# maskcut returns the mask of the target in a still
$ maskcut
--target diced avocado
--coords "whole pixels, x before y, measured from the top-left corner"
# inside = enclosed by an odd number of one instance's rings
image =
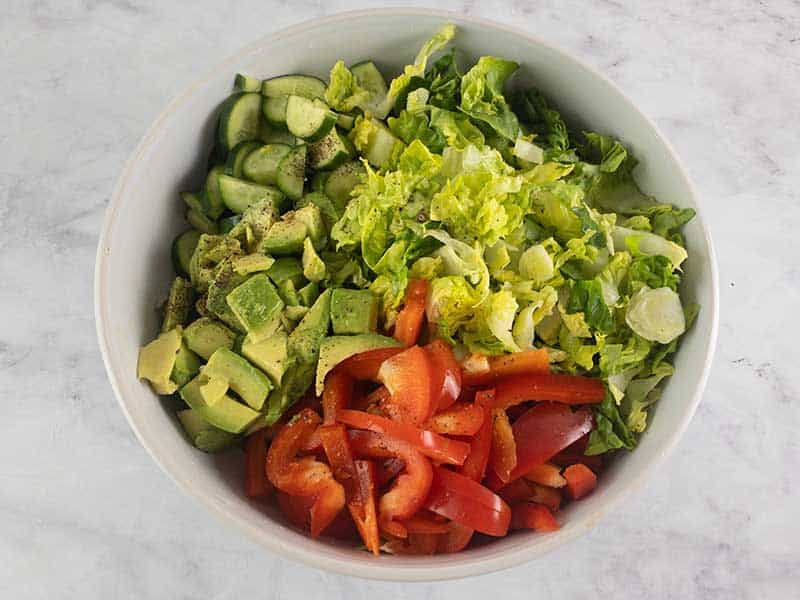
[[[268,200],[264,200],[255,203],[247,208],[243,214],[241,220],[231,231],[229,235],[238,239],[251,253],[257,250],[269,229],[279,219],[279,213],[275,203]]]
[[[181,332],[182,328],[178,326],[161,334],[155,340],[140,348],[137,369],[137,378],[149,380],[153,389],[157,394],[166,395],[174,393],[178,389],[176,385],[170,378],[182,341]]]
[[[238,402],[226,394],[212,405],[207,405],[203,399],[200,388],[205,382],[206,378],[201,373],[179,390],[181,398],[205,421],[218,428],[231,433],[240,433],[259,417],[260,413]]]
[[[334,335],[369,333],[376,331],[379,305],[379,299],[370,289],[354,290],[342,288],[333,289],[331,304],[331,316]]]
[[[184,385],[198,373],[200,368],[200,361],[197,355],[191,351],[185,341],[183,341],[177,355],[170,377],[170,379],[180,387]]]
[[[295,209],[299,209],[310,204],[316,205],[321,213],[323,220],[327,229],[330,230],[333,226],[342,216],[338,211],[332,201],[321,191],[316,191],[307,194],[300,199],[295,204]]]
[[[304,221],[296,218],[297,211],[290,211],[283,215],[281,220],[273,224],[265,236],[261,245],[261,251],[268,254],[283,255],[288,255],[300,253],[303,247],[303,241],[308,236],[307,226]]]
[[[232,445],[237,438],[236,436],[213,426],[205,421],[197,412],[191,409],[187,409],[176,412],[176,415],[189,439],[195,447],[203,451],[212,453],[220,451]]]
[[[289,337],[288,344],[290,354],[298,357],[303,362],[312,363],[316,362],[318,356],[320,343],[327,334],[330,326],[330,308],[331,290],[326,290],[318,298]]]
[[[232,215],[227,217],[220,219],[219,223],[219,230],[221,234],[226,234],[233,230],[237,224],[241,221],[242,217],[241,215]]]
[[[318,282],[325,278],[326,270],[325,264],[321,259],[315,250],[312,240],[309,236],[304,242],[304,246],[302,258],[303,272],[305,278],[312,282]]]
[[[169,331],[177,326],[184,326],[187,322],[194,298],[192,288],[188,281],[180,277],[176,277],[171,286],[168,298],[164,308],[164,315],[161,330],[163,332]]]
[[[250,254],[233,260],[233,270],[240,275],[246,275],[258,272],[266,271],[273,265],[275,261],[272,257],[261,254]]]
[[[198,241],[190,262],[189,269],[191,281],[198,293],[205,293],[212,278],[214,267],[228,257],[242,254],[241,245],[237,239],[227,236],[203,234]]]
[[[286,280],[277,285],[278,293],[286,306],[300,306],[300,297],[292,281],[290,280]]]
[[[262,372],[245,359],[226,348],[220,348],[212,355],[207,364],[203,369],[203,374],[212,378],[216,377],[225,379],[232,390],[242,398],[248,405],[257,410],[261,409],[268,394],[272,388],[270,381]]]
[[[308,307],[299,305],[294,305],[292,306],[288,306],[284,309],[283,313],[286,318],[292,321],[300,321],[307,313],[309,309]]]
[[[234,270],[232,258],[227,258],[217,266],[208,288],[206,304],[207,309],[220,320],[237,331],[245,331],[244,326],[231,309],[226,300],[229,293],[247,280],[247,276],[239,274]]]
[[[319,207],[312,203],[294,211],[295,219],[302,222],[306,225],[307,236],[311,238],[315,248],[320,249],[326,244],[326,231],[324,222]]]
[[[206,360],[220,347],[224,347],[231,348],[237,335],[223,324],[208,317],[202,317],[192,323],[184,330],[183,335],[187,345],[194,352]]]
[[[278,285],[285,281],[291,281],[296,288],[302,286],[304,281],[302,264],[300,260],[294,257],[283,257],[275,260],[274,264],[267,270],[267,274],[274,283]]]
[[[209,376],[204,373],[203,383],[200,386],[200,393],[205,403],[210,406],[222,399],[229,389],[229,382],[225,377]]]
[[[245,357],[268,375],[276,386],[280,385],[286,366],[288,347],[288,337],[285,332],[279,331],[274,335],[259,342],[251,342],[246,337],[242,344],[241,351]]]
[[[227,302],[233,312],[243,325],[251,340],[258,341],[274,334],[280,323],[280,315],[284,305],[275,288],[265,273],[259,273],[251,277],[228,294]]]
[[[265,418],[268,425],[275,423],[286,410],[295,402],[304,395],[311,385],[314,377],[315,363],[308,363],[292,358],[289,362],[281,387],[273,391],[267,402],[267,410]]]
[[[319,295],[319,285],[315,282],[310,282],[299,290],[298,291],[298,295],[302,306],[310,307],[315,301]]]
[[[316,395],[321,395],[323,391],[325,378],[330,370],[347,358],[353,355],[370,350],[381,348],[397,347],[401,344],[395,339],[372,333],[347,336],[333,336],[325,338],[320,344],[319,357],[316,374]]]

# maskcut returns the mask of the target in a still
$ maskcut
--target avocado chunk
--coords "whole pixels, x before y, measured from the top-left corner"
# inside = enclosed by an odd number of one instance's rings
[[[319,295],[319,285],[315,282],[310,282],[299,290],[298,291],[299,300],[302,306],[310,307],[315,301]]]
[[[288,306],[284,309],[283,314],[286,318],[292,321],[299,321],[306,315],[309,310],[309,308],[305,306],[297,305]]]
[[[184,338],[189,349],[207,361],[213,353],[220,347],[232,348],[237,335],[223,324],[209,317],[201,317],[189,325],[184,332]]]
[[[374,332],[377,328],[379,301],[378,297],[369,289],[361,290],[354,290],[342,288],[333,289],[331,304],[331,316],[334,335],[355,334]]]
[[[269,200],[262,200],[253,204],[246,209],[237,223],[231,230],[229,235],[238,239],[243,246],[247,248],[250,253],[255,252],[260,246],[269,229],[280,218],[276,203]]]
[[[285,280],[277,286],[279,294],[285,305],[291,307],[300,305],[300,297],[295,287],[294,283],[290,280]]]
[[[226,299],[229,293],[247,280],[247,276],[239,274],[234,270],[232,258],[227,258],[215,268],[213,278],[209,284],[206,301],[206,308],[221,321],[237,331],[245,331],[244,326],[228,305]]]
[[[288,343],[289,353],[299,358],[302,362],[315,363],[319,354],[319,347],[322,340],[327,334],[330,326],[330,310],[331,290],[326,290],[318,298],[294,330],[289,336]]]
[[[201,294],[206,292],[213,277],[215,267],[226,258],[241,255],[242,251],[240,241],[231,237],[218,235],[202,234],[199,239],[189,264],[189,272],[191,281],[196,290]]]
[[[268,254],[283,255],[287,255],[296,254],[302,251],[304,238],[305,239],[308,233],[306,224],[295,217],[297,211],[290,211],[285,214],[281,220],[273,224],[265,236],[261,245],[261,251]]]
[[[330,371],[339,363],[353,355],[373,349],[396,347],[400,345],[395,339],[373,333],[366,334],[328,337],[322,340],[319,351],[319,357],[316,374],[316,394],[321,395],[323,391],[325,378]]]
[[[259,273],[251,277],[228,294],[227,302],[235,316],[240,320],[252,341],[258,341],[272,335],[277,329],[280,324],[280,315],[285,305],[265,273]]]
[[[252,254],[240,257],[233,260],[233,270],[240,275],[248,275],[253,273],[267,271],[273,265],[275,261],[272,257],[261,254]]]
[[[274,335],[259,342],[252,342],[245,337],[241,349],[243,355],[251,362],[268,375],[276,386],[280,385],[286,367],[288,350],[288,337],[285,332],[279,331]]]
[[[184,326],[188,320],[189,314],[194,300],[192,288],[188,281],[181,277],[176,277],[171,286],[168,298],[164,306],[164,313],[161,330],[162,332],[166,332],[178,326]]]
[[[238,355],[228,348],[220,348],[213,353],[203,370],[203,374],[211,378],[219,378],[227,380],[229,387],[250,406],[256,410],[261,409],[267,396],[271,390],[272,386],[267,376],[245,359]]]
[[[274,424],[289,407],[306,393],[313,381],[315,368],[315,362],[303,362],[293,356],[290,360],[280,388],[273,391],[268,400],[265,418],[268,425]]]
[[[278,285],[287,280],[291,281],[295,288],[302,286],[304,282],[302,262],[294,257],[282,257],[275,260],[272,266],[267,270],[267,274],[274,283]]]
[[[205,403],[210,406],[222,399],[229,389],[229,381],[222,377],[213,376],[213,377],[204,376],[205,383],[200,384],[200,393]]]
[[[198,356],[190,350],[184,339],[176,356],[176,359],[171,373],[170,378],[178,387],[182,387],[198,373],[200,369],[200,361]]]
[[[318,282],[325,278],[326,270],[325,264],[315,250],[311,238],[307,237],[304,242],[304,246],[302,258],[303,272],[304,277],[312,282]]]
[[[307,235],[313,243],[315,248],[319,249],[323,248],[326,242],[326,231],[324,221],[318,206],[312,203],[302,207],[294,211],[294,218],[299,221],[305,224]]]
[[[240,433],[259,417],[260,413],[238,402],[231,397],[225,394],[212,405],[208,405],[203,398],[200,388],[207,382],[207,378],[201,373],[180,389],[180,397],[204,420],[214,426],[230,433]]]
[[[337,221],[341,218],[342,214],[338,212],[332,201],[321,191],[316,191],[307,194],[300,199],[295,204],[295,210],[311,204],[317,206],[323,219],[326,228],[330,230]]]
[[[182,342],[181,327],[177,326],[169,331],[162,333],[154,340],[139,349],[137,372],[137,378],[148,380],[156,393],[162,395],[168,395],[173,393],[177,390],[177,386],[170,378]]]
[[[237,438],[236,436],[213,426],[205,421],[197,412],[192,409],[186,409],[177,412],[176,415],[184,430],[187,436],[194,446],[203,451],[211,453],[218,452],[231,446]]]

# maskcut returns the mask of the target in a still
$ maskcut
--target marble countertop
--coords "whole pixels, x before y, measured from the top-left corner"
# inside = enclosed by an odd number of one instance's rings
[[[800,7],[789,0],[769,2],[676,0],[658,3],[469,0],[438,2],[442,8],[497,19],[552,41],[606,72],[658,123],[679,152],[698,187],[717,246],[721,280],[721,340],[704,401],[679,447],[652,479],[587,536],[538,561],[501,573],[457,582],[409,585],[362,581],[320,572],[271,556],[219,523],[181,493],[143,451],[124,419],[105,376],[95,337],[92,304],[93,264],[98,233],[113,183],[131,149],[168,100],[216,61],[269,31],[315,16],[370,5],[350,0],[275,2],[160,2],[153,0],[4,0],[0,9],[0,241],[0,430],[0,598],[61,598],[319,598],[357,600],[363,598],[642,598],[719,599],[796,597],[800,576],[800,435],[798,348],[800,183]]]

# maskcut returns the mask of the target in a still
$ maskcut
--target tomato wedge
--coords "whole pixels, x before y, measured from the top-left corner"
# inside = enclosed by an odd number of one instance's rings
[[[466,385],[479,386],[490,384],[502,378],[520,375],[541,375],[550,373],[549,353],[545,348],[525,351],[504,355],[490,357],[484,362],[473,356],[471,360],[464,363],[463,381]]]
[[[440,412],[429,419],[425,425],[425,428],[436,433],[440,434],[464,436],[474,436],[480,429],[484,420],[484,409],[479,405],[472,403],[459,402]]]
[[[470,444],[444,437],[430,431],[424,430],[377,415],[373,415],[365,412],[344,409],[337,412],[337,421],[358,429],[363,429],[384,435],[389,438],[403,442],[423,454],[439,462],[457,465],[463,464],[470,451]]]
[[[430,361],[426,352],[420,346],[412,346],[404,351],[389,358],[381,364],[378,374],[378,378],[386,387],[390,394],[390,399],[383,404],[383,408],[394,420],[413,425],[421,425],[428,417],[431,405],[431,374]]]
[[[567,467],[564,472],[564,477],[566,480],[566,484],[570,497],[574,500],[578,500],[584,497],[593,491],[597,485],[597,477],[588,467],[583,464],[580,463]]]
[[[341,484],[335,480],[329,466],[310,456],[297,459],[296,454],[320,423],[320,417],[312,409],[304,409],[293,419],[281,428],[273,440],[266,457],[266,473],[271,483],[280,490],[292,496],[312,496],[314,500],[311,510],[311,536],[316,537],[329,525],[345,505],[345,491]]]
[[[560,526],[549,509],[541,504],[527,503],[523,503],[513,507],[512,512],[511,529],[530,529],[541,532],[550,532],[558,530]]]
[[[403,459],[405,467],[404,472],[395,479],[390,490],[381,497],[378,508],[378,520],[382,529],[394,536],[403,538],[407,536],[407,529],[398,521],[412,516],[421,508],[430,490],[433,476],[432,468],[429,460],[408,444],[376,433],[365,431],[349,431],[348,435],[353,451],[358,455],[383,458],[396,457]]]
[[[426,280],[410,280],[407,287],[404,305],[397,317],[395,324],[394,337],[402,344],[407,347],[416,344],[423,323],[425,312],[425,306],[428,283]]]
[[[513,430],[505,410],[496,408],[492,410],[492,447],[490,457],[490,463],[494,472],[501,481],[505,483],[509,481],[512,473],[517,463],[517,450]]]
[[[246,455],[245,486],[245,495],[251,498],[263,498],[269,495],[272,490],[272,486],[266,474],[267,438],[269,434],[269,429],[262,429],[252,434],[247,438],[245,451]]]
[[[549,374],[545,375],[534,375],[516,376],[505,378],[496,383],[496,408],[507,408],[525,401],[549,401],[567,404],[578,404],[601,403],[605,396],[605,386],[600,379],[579,376],[558,374]]]
[[[492,442],[492,421],[491,414],[494,401],[494,389],[477,392],[475,399],[475,405],[480,406],[483,411],[483,418],[481,426],[470,443],[470,452],[460,471],[462,475],[478,482],[483,480],[489,460]]]
[[[442,339],[436,339],[424,348],[429,357],[431,366],[431,382],[432,386],[431,397],[431,414],[445,410],[453,404],[460,397],[462,386],[462,379],[461,368],[456,360],[450,345]]]
[[[351,375],[355,379],[363,381],[377,381],[378,372],[384,361],[404,351],[404,348],[378,348],[353,355],[341,362],[336,368]]]
[[[334,423],[337,410],[346,408],[353,393],[354,384],[352,376],[342,369],[335,368],[326,378],[322,398],[323,422],[327,425]]]

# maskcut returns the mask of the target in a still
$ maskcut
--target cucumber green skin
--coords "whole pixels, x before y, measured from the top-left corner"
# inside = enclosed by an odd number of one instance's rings
[[[324,98],[325,93],[327,86],[325,82],[313,76],[298,74],[293,75],[286,75],[268,79],[262,82],[261,94],[265,96],[270,97],[285,95],[296,95],[305,97],[310,99],[317,98]]]
[[[218,179],[219,175],[225,173],[225,167],[222,165],[217,165],[209,171],[206,180],[204,194],[206,201],[206,209],[204,212],[212,219],[217,219],[225,211],[225,205],[222,199],[219,188]]]
[[[200,232],[210,234],[214,234],[218,233],[218,227],[216,222],[211,220],[209,217],[202,213],[193,209],[189,209],[186,214],[186,220],[193,228]]]
[[[343,214],[345,208],[350,200],[350,194],[352,190],[361,180],[364,173],[366,172],[364,167],[360,162],[354,161],[350,161],[343,164],[333,171],[327,179],[324,186],[324,193],[329,197],[336,207],[339,213]]]
[[[219,232],[222,234],[226,234],[230,232],[241,220],[241,215],[231,215],[233,216],[226,217],[220,220],[218,224],[219,226]]]
[[[346,136],[342,136],[335,126],[323,139],[309,146],[308,157],[309,168],[316,170],[332,170],[352,158],[355,152],[351,142]]]
[[[235,91],[260,93],[262,85],[262,81],[257,78],[242,74],[236,74],[234,82],[234,87]]]
[[[179,274],[185,276],[189,276],[189,264],[201,234],[198,230],[191,229],[180,234],[173,240],[171,253],[174,267]]]
[[[295,200],[302,197],[304,184],[307,153],[307,146],[303,144],[292,149],[285,155],[278,165],[276,180],[278,188],[290,199]]]
[[[239,178],[242,177],[244,162],[248,155],[261,146],[259,142],[251,141],[239,143],[231,152],[228,157],[224,171],[228,175]]]
[[[208,209],[208,201],[207,196],[204,192],[199,193],[189,192],[181,192],[180,194],[181,198],[187,206],[188,208],[206,214]]]
[[[312,192],[324,192],[325,184],[331,172],[322,171],[318,171],[320,172],[315,172],[311,179],[310,187]]]
[[[334,112],[329,109],[325,103],[319,100],[311,100],[298,96],[290,96],[287,104],[286,123],[289,132],[309,143],[318,141],[325,137],[335,125],[338,117]]]
[[[257,140],[258,134],[262,99],[260,94],[249,92],[238,92],[231,95],[223,104],[220,116],[218,135],[219,142],[222,148],[228,152],[241,142]]]
[[[291,150],[291,146],[284,144],[274,143],[272,144],[266,144],[253,151],[244,162],[243,167],[243,175],[247,179],[263,185],[275,185],[277,182],[278,171],[280,162]]]
[[[278,96],[276,97],[266,97],[262,104],[262,109],[263,115],[269,125],[275,128],[283,131],[287,131],[286,118],[286,111],[288,96]]]
[[[259,136],[259,140],[265,144],[275,143],[279,143],[291,146],[296,145],[298,141],[296,137],[289,133],[288,130],[282,130],[271,126],[264,117],[262,120]]]
[[[336,125],[341,128],[349,131],[353,128],[355,121],[355,117],[351,115],[343,113],[337,113],[337,121]]]
[[[277,205],[283,200],[284,194],[279,190],[272,187],[260,185],[231,177],[224,174],[220,176],[220,191],[225,205],[233,212],[239,214],[243,213],[249,206],[258,201],[263,200],[267,200],[271,201]]]

